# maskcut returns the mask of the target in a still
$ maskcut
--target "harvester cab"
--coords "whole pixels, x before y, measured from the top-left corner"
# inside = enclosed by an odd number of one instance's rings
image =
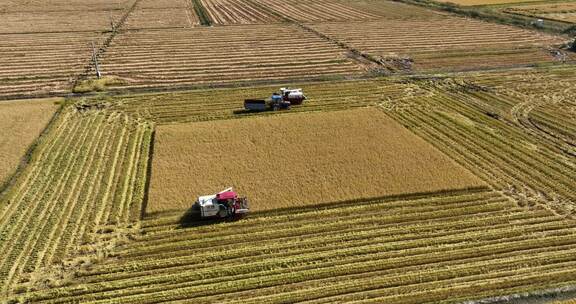
[[[200,196],[194,206],[194,208],[200,209],[201,218],[237,219],[239,219],[246,215],[249,211],[248,201],[247,198],[240,198],[232,188],[228,188],[216,194],[210,195]]]
[[[306,97],[303,93],[302,89],[298,88],[297,89],[287,88],[280,88],[280,93],[285,101],[289,101],[292,105],[298,105],[302,104]]]

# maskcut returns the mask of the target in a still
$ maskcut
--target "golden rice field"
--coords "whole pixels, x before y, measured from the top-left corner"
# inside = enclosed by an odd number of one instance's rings
[[[554,140],[529,131],[514,118],[512,110],[520,93],[530,93],[524,83],[513,80],[541,73],[541,82],[553,85],[570,71],[566,68],[466,74],[460,77],[411,79],[404,77],[307,84],[310,99],[293,113],[236,114],[246,94],[257,96],[271,91],[270,86],[95,98],[66,106],[40,141],[29,166],[2,198],[0,243],[3,294],[10,299],[40,303],[154,303],[166,301],[273,303],[304,301],[312,303],[355,302],[380,303],[450,303],[543,290],[568,288],[574,284],[575,241],[574,201],[575,163]],[[182,195],[185,209],[197,195],[195,188],[208,178],[217,183],[225,167],[233,171],[239,188],[250,197],[256,211],[245,220],[206,225],[188,220],[184,209],[154,212],[157,203],[173,194]],[[349,200],[313,197],[316,204],[300,204],[306,200],[285,200],[282,205],[259,204],[258,198],[286,193],[242,187],[257,182],[260,175],[274,173],[267,182],[290,188],[296,172],[304,171],[308,181],[295,196],[318,195],[305,189],[318,189],[330,177],[348,177],[329,184],[328,193],[364,190],[366,196],[351,192]],[[162,165],[177,169],[186,181],[167,182],[146,194],[148,162],[152,154],[150,188]],[[392,181],[399,181],[399,171],[403,176],[404,191],[383,193]],[[290,167],[281,162],[287,157],[301,157]],[[31,221],[47,222],[42,228],[31,225]],[[421,181],[435,176],[433,184],[423,185]],[[172,141],[172,154],[161,152]],[[349,178],[354,171],[372,173]],[[153,151],[148,150],[155,129]],[[416,176],[419,184],[405,184]],[[534,90],[535,96],[550,92]],[[236,140],[233,132],[247,140]],[[183,187],[174,193],[172,185]],[[211,103],[215,112],[205,109]],[[238,178],[240,172],[251,178]],[[305,158],[298,151],[308,151]]]
[[[0,103],[0,137],[0,187],[11,176],[23,160],[28,149],[44,129],[59,106],[56,103],[61,101],[61,99],[49,99],[47,100],[28,100],[24,101],[20,100],[12,102],[7,101]]]
[[[156,129],[148,212],[154,212],[175,209],[188,209],[195,197],[219,191],[232,185],[241,193],[250,194],[251,209],[258,211],[395,195],[407,193],[440,192],[445,190],[474,188],[484,185],[480,180],[376,109],[358,109],[354,110],[322,113],[306,113],[257,118],[160,126]],[[342,139],[346,139],[346,144],[342,144]]]
[[[385,303],[389,304],[454,303],[572,303],[576,288],[576,90],[575,55],[562,45],[573,38],[550,26],[546,32],[482,21],[430,9],[427,2],[369,0],[0,0],[0,303]],[[499,22],[512,23],[525,17],[571,20],[573,2],[536,3],[511,0],[454,0],[469,10],[498,13]],[[250,201],[251,213],[239,221],[199,220],[189,210],[198,195],[212,194],[231,185]],[[242,109],[244,98],[264,98],[284,86],[303,88],[308,99],[287,111],[247,112]],[[103,78],[96,79],[92,42]]]

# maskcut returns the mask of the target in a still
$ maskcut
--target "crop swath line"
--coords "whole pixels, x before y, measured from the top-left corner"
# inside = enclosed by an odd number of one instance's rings
[[[541,269],[547,273],[553,273],[564,265],[573,265],[575,223],[563,220],[544,210],[534,210],[516,207],[513,202],[488,192],[470,195],[464,194],[428,199],[382,202],[383,207],[390,204],[389,212],[405,217],[400,226],[396,218],[387,220],[381,216],[356,217],[355,211],[368,212],[374,208],[328,208],[321,211],[292,212],[295,221],[293,230],[283,219],[290,215],[281,213],[249,219],[239,227],[227,224],[218,225],[232,236],[233,230],[240,234],[266,224],[268,218],[279,225],[286,224],[286,230],[271,229],[287,235],[275,240],[257,236],[254,242],[240,240],[224,245],[199,242],[211,232],[203,227],[173,230],[176,237],[185,240],[187,230],[192,242],[175,242],[173,246],[162,247],[162,242],[171,242],[168,221],[157,219],[147,221],[146,229],[156,230],[154,225],[164,226],[160,240],[155,233],[150,234],[150,241],[161,245],[159,253],[142,260],[141,254],[131,257],[119,252],[120,260],[97,266],[98,271],[81,274],[82,287],[66,287],[50,291],[34,293],[33,300],[54,302],[81,301],[139,303],[185,300],[193,296],[196,303],[223,302],[229,299],[257,302],[266,299],[319,299],[365,291],[360,286],[372,286],[375,296],[395,294],[395,288],[385,287],[390,278],[401,277],[408,285],[424,266],[433,271],[423,286],[429,286],[435,290],[447,283],[486,280],[496,281],[500,277],[513,277]],[[314,226],[300,226],[298,220],[302,215],[302,225],[309,219],[337,216],[341,211],[350,225],[335,226],[328,221],[314,221],[320,229],[314,232]],[[435,217],[443,212],[434,210],[443,205],[445,198],[455,207],[447,210],[444,217]],[[130,249],[148,255],[153,247],[133,244]],[[346,286],[345,282],[356,282],[349,290],[342,290],[338,286]],[[320,292],[325,286],[334,286],[332,294]],[[382,276],[381,282],[371,283],[374,276]],[[137,243],[146,243],[147,235],[142,235]],[[246,257],[258,252],[262,255],[255,259]],[[540,262],[544,257],[550,257],[545,265]],[[461,208],[457,208],[460,197],[464,203]],[[449,219],[442,230],[443,218]],[[533,235],[540,235],[537,242]]]
[[[43,221],[46,217],[50,215],[57,204],[54,200],[64,189],[69,177],[72,173],[71,169],[77,161],[78,157],[74,157],[70,162],[64,162],[64,167],[59,167],[63,175],[56,174],[51,176],[53,180],[55,175],[60,177],[57,180],[61,178],[65,183],[60,183],[48,190],[44,191],[42,198],[51,203],[45,206],[36,204],[29,213],[23,213],[23,218],[19,222],[20,230],[11,238],[16,244],[9,247],[5,247],[4,250],[9,250],[2,260],[2,273],[7,266],[9,270],[6,274],[6,282],[4,291],[7,292],[11,281],[21,270],[22,265],[17,262],[26,254],[31,254],[30,250],[34,249],[39,250],[32,246],[38,239],[39,235],[37,230],[44,228],[28,224],[33,221]],[[81,131],[82,136],[75,144],[75,149],[79,149],[84,143],[87,137],[85,133]],[[49,183],[46,183],[43,187],[48,188]],[[18,205],[24,207],[23,202]],[[34,196],[31,200],[37,200]],[[28,233],[23,235],[24,231]],[[33,231],[26,231],[28,229]],[[24,238],[23,241],[20,237]]]
[[[99,176],[102,164],[105,160],[105,154],[111,142],[111,137],[106,136],[101,143],[102,137],[106,132],[107,127],[101,127],[103,130],[94,136],[99,138],[96,143],[96,150],[88,161],[89,167],[83,170],[82,183],[78,185],[81,190],[76,190],[73,198],[71,193],[66,204],[71,207],[66,215],[61,217],[68,220],[60,224],[61,226],[54,228],[49,238],[48,247],[43,256],[41,255],[38,259],[35,269],[38,270],[43,263],[46,266],[53,264],[55,258],[63,258],[64,256],[58,253],[67,247],[77,233],[77,229],[83,226],[86,210],[90,208],[95,204],[90,198],[96,198],[95,191],[97,192]],[[60,232],[56,239],[52,239],[54,234]],[[77,205],[79,201],[81,206]],[[74,202],[72,206],[71,202]]]
[[[40,141],[32,156],[29,166],[17,180],[9,193],[2,198],[2,203],[8,207],[3,210],[2,221],[3,232],[0,247],[0,269],[3,284],[2,294],[7,294],[24,272],[41,272],[55,262],[67,257],[67,253],[76,249],[79,244],[77,240],[85,239],[90,233],[94,233],[99,223],[94,223],[99,214],[86,215],[91,210],[112,210],[101,205],[109,205],[115,202],[124,207],[121,220],[123,224],[128,222],[131,209],[140,208],[144,190],[142,186],[144,166],[140,163],[142,158],[146,161],[150,136],[146,136],[150,131],[150,127],[146,122],[136,121],[123,114],[89,110],[81,113],[72,105],[67,105],[47,134]],[[124,156],[117,153],[110,153],[119,149],[126,138],[135,137],[130,135],[138,135],[138,141],[131,141],[132,160],[136,163],[130,175],[122,178],[122,184],[127,178],[132,192],[114,201],[104,201],[102,191],[110,185],[101,183],[121,169],[108,171],[102,166]],[[32,225],[33,222],[43,223],[40,225]]]
[[[534,225],[544,224],[547,218],[531,221],[527,219],[519,212],[513,216],[496,216],[484,215],[480,221],[471,221],[465,224],[461,222],[445,228],[454,229],[441,232],[431,232],[424,228],[420,230],[412,229],[423,235],[416,238],[403,236],[391,237],[391,232],[368,232],[357,230],[338,230],[342,237],[334,236],[330,237],[328,233],[311,235],[305,242],[298,242],[297,236],[290,240],[285,240],[285,244],[271,246],[255,243],[252,256],[257,257],[266,251],[266,259],[289,257],[293,255],[307,253],[317,253],[338,250],[347,247],[369,245],[376,242],[388,242],[390,247],[396,242],[414,242],[411,246],[402,248],[402,252],[407,251],[422,252],[438,250],[430,245],[438,245],[434,240],[442,240],[442,237],[448,236],[457,230],[462,232],[461,238],[467,238],[476,234],[484,229],[472,225],[488,224],[493,226],[492,229],[505,228],[507,224],[505,220],[521,220],[526,219],[526,224],[533,222]],[[152,260],[137,264],[139,269],[129,273],[123,273],[121,267],[117,270],[112,269],[104,271],[105,273],[95,276],[82,276],[82,282],[90,283],[123,279],[147,275],[160,275],[164,273],[169,274],[176,268],[180,271],[204,271],[212,266],[193,263],[196,258],[179,257],[175,255],[162,257],[158,257],[162,262]],[[233,251],[233,245],[213,251],[230,253],[225,261],[219,261],[219,266],[233,265],[243,261],[251,264],[251,258],[245,258],[251,252],[243,251]],[[324,247],[320,250],[315,246],[316,241],[327,242],[336,242],[337,244]],[[391,256],[398,256],[402,255],[401,251],[386,253]],[[430,246],[423,249],[417,244],[424,244],[429,242]],[[120,265],[125,268],[131,265]],[[340,259],[335,257],[332,262]],[[375,227],[364,227],[371,229]]]
[[[18,264],[24,264],[24,269],[31,270],[39,268],[41,265],[50,262],[44,260],[45,256],[53,250],[54,246],[58,246],[61,238],[66,232],[66,226],[73,220],[72,213],[78,205],[78,196],[82,193],[77,189],[82,187],[85,182],[87,176],[92,170],[92,166],[97,162],[93,161],[99,147],[98,146],[102,137],[102,129],[100,122],[95,122],[99,126],[94,129],[94,133],[86,150],[85,158],[81,159],[79,163],[73,165],[78,168],[78,174],[74,174],[76,177],[71,179],[72,184],[63,188],[70,191],[67,193],[61,193],[58,197],[59,203],[57,209],[52,211],[50,216],[47,222],[54,223],[52,226],[46,225],[39,235],[40,236],[34,246],[37,250],[32,254],[24,257]],[[30,264],[35,262],[35,267]],[[81,205],[86,205],[82,201]]]

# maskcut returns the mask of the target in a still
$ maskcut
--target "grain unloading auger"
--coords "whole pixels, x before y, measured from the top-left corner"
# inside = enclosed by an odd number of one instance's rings
[[[245,109],[252,111],[281,110],[290,109],[292,105],[298,105],[302,104],[306,97],[303,93],[302,89],[282,88],[281,87],[280,92],[276,92],[272,94],[270,98],[264,99],[245,99],[244,104]]]
[[[238,194],[230,187],[218,193],[211,195],[200,196],[193,206],[193,210],[200,213],[200,218],[230,219],[239,219],[245,216],[249,211],[248,200],[244,197],[238,197]]]

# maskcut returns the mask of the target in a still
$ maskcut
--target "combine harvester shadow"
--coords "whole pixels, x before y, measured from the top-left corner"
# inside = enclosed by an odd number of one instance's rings
[[[219,223],[224,221],[220,219],[202,219],[199,212],[195,210],[191,207],[191,208],[187,209],[178,222],[179,224],[178,228],[188,228],[204,226]]]
[[[427,192],[420,192],[392,195],[364,198],[353,199],[334,202],[321,203],[316,205],[300,206],[279,208],[271,210],[253,211],[246,218],[250,219],[274,216],[280,216],[320,210],[334,209],[351,206],[368,205],[376,203],[383,203],[404,200],[413,200],[431,197],[447,197],[491,191],[489,187],[483,186],[470,187],[459,189],[443,190]],[[218,219],[201,219],[199,212],[189,208],[182,216],[179,221],[178,229],[197,227],[226,222],[235,221],[230,219],[226,220]],[[242,219],[237,221],[243,221]]]

